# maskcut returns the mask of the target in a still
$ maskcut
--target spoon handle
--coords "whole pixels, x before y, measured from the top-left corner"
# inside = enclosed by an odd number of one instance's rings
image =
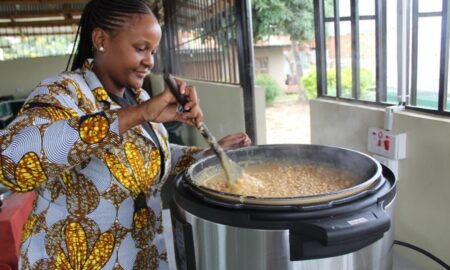
[[[211,148],[219,159],[224,170],[230,183],[235,181],[236,179],[240,177],[241,172],[240,167],[236,164],[232,163],[231,159],[227,156],[222,147],[220,146],[215,138],[204,123],[199,127],[196,124],[195,118],[193,121],[194,124],[200,132]],[[171,92],[174,96],[179,104],[184,107],[184,106],[188,101],[187,97],[179,92],[179,88],[174,78],[169,74],[165,72],[164,75],[164,79]]]
[[[179,88],[175,80],[170,74],[166,73],[164,75],[164,79],[171,92],[176,99],[179,104],[184,107],[188,101],[187,97],[179,92]]]

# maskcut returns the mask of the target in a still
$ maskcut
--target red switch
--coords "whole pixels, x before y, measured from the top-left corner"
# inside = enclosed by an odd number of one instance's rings
[[[386,151],[389,151],[390,149],[390,137],[388,136],[387,135],[384,141],[384,147]]]

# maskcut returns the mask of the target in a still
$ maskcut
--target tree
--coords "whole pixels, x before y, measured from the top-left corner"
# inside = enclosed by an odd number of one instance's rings
[[[300,59],[299,50],[308,42],[314,38],[314,11],[313,0],[252,0],[253,32],[255,40],[261,39],[265,36],[272,35],[281,35],[286,34],[290,36],[292,54],[294,63],[292,67],[294,77],[300,82],[303,74],[303,67]],[[328,10],[332,5],[332,1],[326,0],[324,5]],[[299,82],[299,89],[300,93],[304,94],[301,88]]]
[[[255,40],[260,40],[266,36],[277,34],[286,34],[286,31],[284,29],[284,21],[290,19],[293,14],[287,7],[285,4],[285,1],[273,0],[252,0],[252,13],[253,35]]]

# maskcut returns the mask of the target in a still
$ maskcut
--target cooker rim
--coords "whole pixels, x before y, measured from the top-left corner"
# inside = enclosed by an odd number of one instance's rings
[[[374,158],[364,153],[351,149],[342,147],[313,144],[271,144],[269,145],[260,145],[226,151],[228,155],[231,159],[235,159],[238,154],[243,152],[252,153],[266,149],[277,148],[288,149],[299,148],[299,151],[305,151],[313,149],[318,149],[321,151],[339,151],[351,155],[356,155],[360,158],[365,159],[376,167],[375,172],[370,178],[366,179],[351,187],[344,189],[326,193],[303,196],[279,197],[267,197],[245,196],[214,190],[200,185],[194,180],[193,175],[195,176],[194,171],[197,167],[209,162],[217,165],[218,159],[214,156],[210,156],[199,159],[183,172],[185,178],[192,191],[218,200],[240,204],[267,206],[269,205],[280,206],[287,206],[291,205],[304,206],[310,206],[328,204],[332,205],[342,200],[346,201],[352,199],[356,199],[362,196],[367,192],[375,192],[380,186],[380,182],[383,181],[381,164]]]

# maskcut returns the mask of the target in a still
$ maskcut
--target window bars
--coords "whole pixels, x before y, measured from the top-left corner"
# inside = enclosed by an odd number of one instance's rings
[[[81,1],[74,1],[79,3],[54,4],[48,3],[38,3],[34,4],[20,3],[13,4],[8,2],[0,4],[0,61],[21,58],[29,58],[56,55],[70,54],[72,48],[76,30],[81,13],[85,3]]]
[[[9,60],[21,58],[29,58],[49,56],[70,54],[72,49],[76,30],[76,27],[64,26],[56,27],[33,27],[11,28],[0,28],[0,61],[5,60]]]
[[[165,63],[166,67],[171,69],[170,72],[187,78],[201,80],[235,84],[239,84],[237,26],[237,21],[235,11],[234,1],[226,0],[189,0],[185,1],[164,1],[165,32],[168,45],[165,52],[169,55],[170,63]]]

